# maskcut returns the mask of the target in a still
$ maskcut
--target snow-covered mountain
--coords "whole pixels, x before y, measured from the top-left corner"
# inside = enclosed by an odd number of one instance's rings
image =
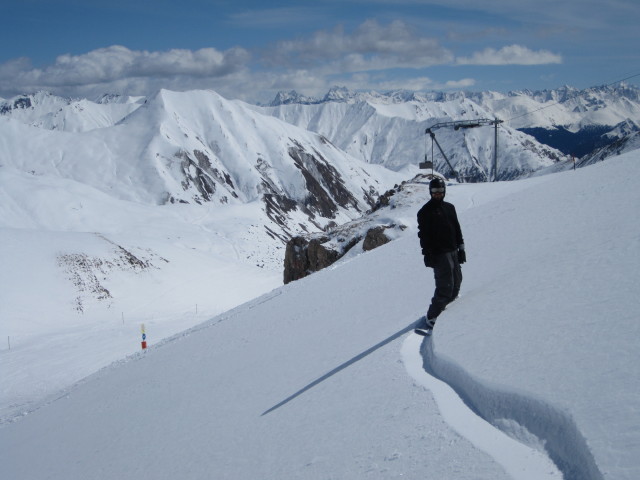
[[[398,171],[409,166],[415,166],[426,160],[433,162],[436,170],[452,175],[446,161],[425,132],[435,124],[455,120],[493,119],[495,114],[467,98],[455,98],[443,101],[432,101],[402,92],[386,95],[372,93],[360,94],[340,89],[333,89],[322,101],[315,103],[288,103],[266,107],[259,107],[262,111],[293,124],[318,133],[330,139],[332,143],[353,156],[371,164],[380,164],[390,169]],[[467,129],[441,129],[436,132],[437,138],[454,169],[458,172],[458,178],[465,181],[485,181],[492,178],[495,137],[493,127]],[[553,164],[565,158],[561,153],[510,127],[500,125],[498,139],[498,178],[503,180],[517,178]],[[288,98],[296,98],[292,92]]]
[[[640,117],[640,88],[623,82],[615,85],[594,87],[581,90],[568,86],[551,90],[533,91],[529,90],[513,91],[505,93],[495,92],[420,92],[402,91],[380,92],[355,92],[342,87],[334,87],[322,98],[314,98],[301,95],[294,91],[279,93],[269,106],[273,107],[285,104],[320,104],[330,102],[353,103],[367,102],[382,104],[397,104],[410,102],[425,103],[445,103],[456,101],[470,100],[492,112],[496,116],[518,129],[535,127],[550,128],[562,126],[574,132],[581,128],[595,125],[614,126],[630,119],[637,124]]]
[[[138,108],[144,101],[144,97],[127,97],[111,95],[106,95],[95,101],[84,99],[69,99],[53,95],[47,92],[40,92],[33,94],[19,96],[8,100],[0,101],[0,115],[36,127],[45,129],[72,132],[83,132],[99,128],[110,127]]]
[[[612,127],[629,120],[638,124],[640,120],[640,88],[622,83],[618,85],[594,87],[581,90],[567,86],[558,89],[538,91],[516,91],[503,95],[495,93],[481,93],[470,96],[477,102],[490,108],[505,120],[509,119],[514,127],[521,128],[541,127],[546,128],[563,127],[575,133],[582,128],[597,126],[607,126]]]
[[[450,169],[439,150],[425,133],[427,128],[442,122],[483,118],[503,120],[498,130],[498,178],[503,180],[521,177],[567,159],[569,155],[580,157],[638,130],[640,122],[640,93],[638,88],[623,84],[615,87],[610,86],[579,90],[569,87],[540,92],[524,91],[505,93],[489,92],[421,93],[402,91],[387,92],[355,92],[335,86],[322,98],[316,99],[293,92],[280,92],[269,107],[244,106],[322,135],[341,150],[369,164],[379,164],[395,171],[413,169],[424,160],[435,162],[435,169],[451,176]],[[105,96],[95,101],[62,99],[42,92],[0,102],[0,114],[29,125],[71,132],[83,132],[112,125],[125,118],[145,103],[145,99],[113,96]],[[492,177],[495,140],[493,128],[487,126],[473,129],[438,129],[436,138],[462,181],[484,181]],[[180,114],[184,118],[194,115],[182,108]]]
[[[627,152],[640,149],[640,131],[636,132],[622,137],[610,144],[597,150],[591,154],[584,157],[576,164],[579,166],[586,166],[597,162],[602,161],[614,156],[620,155]]]
[[[640,131],[640,89],[630,85],[621,84],[616,86],[605,86],[579,90],[569,87],[554,90],[511,92],[508,96],[492,95],[480,95],[478,102],[497,113],[502,118],[511,119],[510,123],[520,130],[533,136],[539,141],[559,149],[566,154],[583,157],[634,132]]]
[[[443,313],[430,340],[409,333],[414,322],[423,314],[433,290],[432,272],[423,266],[416,234],[415,213],[427,195],[425,182],[416,181],[377,215],[408,226],[394,241],[370,252],[346,257],[331,268],[269,292],[219,315],[189,313],[185,307],[200,298],[241,293],[224,284],[244,278],[249,289],[259,270],[225,269],[222,281],[216,273],[225,258],[202,229],[219,210],[209,204],[138,205],[122,201],[100,211],[95,205],[107,196],[94,189],[79,190],[76,183],[0,169],[1,192],[1,220],[37,209],[61,226],[63,218],[85,232],[111,224],[110,241],[150,246],[154,252],[131,248],[119,249],[111,243],[113,269],[106,286],[128,294],[100,324],[71,318],[55,301],[67,284],[52,262],[43,261],[74,239],[86,249],[103,250],[107,240],[91,233],[3,227],[0,233],[1,338],[11,335],[11,348],[0,348],[2,415],[0,430],[0,473],[10,479],[216,478],[225,479],[427,478],[465,480],[636,480],[640,475],[639,332],[637,286],[640,281],[640,224],[634,220],[640,199],[640,157],[638,149],[582,169],[511,182],[450,185],[446,196],[458,209],[468,251],[461,297]],[[123,305],[155,311],[145,321],[150,349],[138,354],[141,316],[129,311],[120,319]],[[215,219],[224,232],[240,222],[235,214]],[[44,305],[41,315],[24,318],[30,303]],[[139,270],[134,276],[123,274],[118,265],[127,263]],[[162,341],[168,331],[180,332],[189,322],[200,325]],[[39,271],[29,284],[22,277],[36,265]]]
[[[42,176],[70,179],[90,186],[119,199],[159,205],[178,202],[238,205],[259,202],[270,220],[269,234],[284,240],[294,232],[323,228],[327,223],[346,221],[366,211],[377,197],[378,191],[387,187],[394,175],[376,166],[368,166],[351,158],[320,136],[257,113],[238,102],[228,101],[211,91],[176,92],[163,91],[143,102],[72,102],[64,107],[60,99],[46,95],[14,100],[11,109],[5,111],[0,130],[0,156],[3,166]],[[109,117],[105,112],[115,112],[114,106],[122,107],[129,114]],[[95,118],[104,118],[107,125],[100,129]]]
[[[425,93],[398,91],[385,93],[375,92],[355,92],[336,87],[320,99],[305,97],[293,92],[279,94],[267,109],[271,114],[323,134],[346,151],[367,161],[386,164],[394,168],[403,163],[410,163],[430,154],[431,145],[419,148],[425,127],[444,121],[497,117],[505,122],[500,128],[499,147],[500,165],[507,170],[501,173],[501,178],[513,178],[521,170],[549,167],[548,157],[558,160],[562,154],[531,148],[538,144],[527,137],[515,135],[513,129],[529,134],[542,143],[569,155],[580,157],[640,129],[640,88],[622,83],[616,86],[606,86],[580,90],[570,87],[542,91]],[[472,170],[487,172],[492,153],[491,132],[488,128],[454,133],[438,132],[445,152],[463,164],[481,164]],[[528,157],[529,165],[520,161],[513,166],[509,165],[515,151],[522,158],[521,151],[534,150]],[[445,171],[444,162],[436,157],[440,171]],[[481,144],[483,148],[473,148],[479,138],[486,139]],[[482,174],[475,173],[474,180],[482,179]],[[398,127],[396,118],[402,119],[403,123]],[[377,116],[393,117],[386,121]],[[503,132],[508,133],[503,141]]]

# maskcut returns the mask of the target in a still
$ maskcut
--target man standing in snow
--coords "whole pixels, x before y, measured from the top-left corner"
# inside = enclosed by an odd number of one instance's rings
[[[429,335],[433,329],[437,318],[449,303],[456,299],[460,289],[462,278],[461,264],[465,263],[466,257],[461,229],[454,205],[444,201],[446,190],[446,185],[443,179],[435,176],[430,182],[429,189],[431,199],[420,209],[417,215],[418,223],[418,233],[426,267],[433,268],[435,281],[435,292],[426,316],[421,318],[415,329],[416,334]]]

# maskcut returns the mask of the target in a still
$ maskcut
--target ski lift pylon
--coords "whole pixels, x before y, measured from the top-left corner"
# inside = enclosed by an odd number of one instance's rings
[[[432,140],[432,152],[434,142],[454,175],[458,181],[458,172],[454,169],[442,148],[436,138],[434,130],[441,128],[452,128],[455,130],[473,128],[489,125],[494,125],[495,130],[494,145],[493,172],[493,180],[497,181],[497,128],[500,123],[503,123],[503,120],[481,118],[483,119],[463,120],[437,123],[426,129],[424,134],[429,134]],[[433,169],[433,162],[427,162],[426,159],[426,151],[425,153],[425,161],[419,164],[420,168],[429,168]],[[431,163],[431,166],[422,166]]]

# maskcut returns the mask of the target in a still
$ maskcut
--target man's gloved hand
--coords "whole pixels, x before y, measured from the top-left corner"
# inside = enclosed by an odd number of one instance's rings
[[[424,263],[427,268],[433,268],[433,259],[432,255],[428,254],[429,253],[424,253]]]
[[[459,264],[463,265],[466,261],[466,254],[464,246],[464,244],[463,244],[458,247],[458,256]]]

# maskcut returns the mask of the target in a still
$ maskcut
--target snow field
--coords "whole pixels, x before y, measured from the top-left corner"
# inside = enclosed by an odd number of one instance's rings
[[[396,241],[250,301],[95,374],[58,393],[45,406],[0,427],[0,466],[8,478],[208,478],[214,473],[217,478],[427,478],[450,479],[554,478],[558,471],[534,451],[524,449],[514,464],[503,454],[521,446],[492,449],[491,444],[505,439],[476,418],[453,425],[464,409],[458,403],[450,420],[451,391],[426,373],[432,372],[451,386],[476,413],[518,439],[548,453],[566,480],[634,479],[640,476],[639,451],[637,313],[640,309],[634,290],[639,283],[640,226],[636,218],[640,154],[633,152],[578,171],[495,185],[451,185],[447,196],[458,208],[468,253],[462,297],[442,314],[430,343],[420,347],[408,329],[425,310],[433,290],[432,273],[423,267],[413,227]],[[175,282],[185,281],[184,272],[176,271]],[[1,351],[3,366],[11,354]],[[60,358],[55,350],[41,354]]]

